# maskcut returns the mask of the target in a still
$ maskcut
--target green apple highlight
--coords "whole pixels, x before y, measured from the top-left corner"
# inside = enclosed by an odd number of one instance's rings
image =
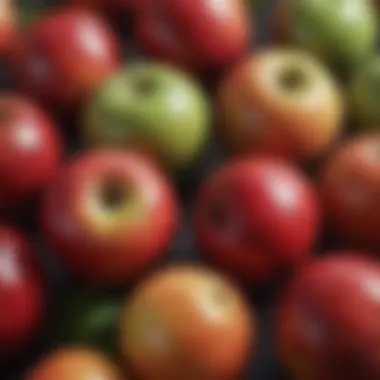
[[[166,167],[178,171],[190,168],[202,153],[208,140],[211,123],[211,109],[209,101],[200,84],[194,79],[185,73],[175,68],[163,64],[143,62],[130,65],[122,69],[111,78],[98,92],[89,105],[85,112],[83,128],[83,136],[88,145],[92,147],[131,147],[149,154],[156,158]]]

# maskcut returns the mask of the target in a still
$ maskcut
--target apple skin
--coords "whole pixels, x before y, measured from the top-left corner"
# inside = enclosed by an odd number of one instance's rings
[[[234,67],[221,84],[217,100],[221,130],[225,142],[233,154],[262,153],[284,157],[300,163],[311,161],[323,156],[340,134],[342,128],[343,108],[342,96],[337,84],[332,76],[320,63],[308,54],[292,48],[276,48],[265,50],[252,55]]]
[[[349,97],[348,101],[351,107],[352,121],[357,127],[357,129],[367,130],[378,129],[380,125],[380,112],[376,100],[380,93],[380,55],[376,55],[361,67],[354,75],[350,86]]]
[[[166,61],[191,70],[200,71],[206,71],[223,69],[246,54],[249,47],[252,23],[248,8],[243,0],[220,0],[216,6],[213,0],[165,0],[158,2],[154,0],[145,0],[139,2],[135,1],[134,10],[136,17],[135,34],[138,41],[146,53],[153,58]]]
[[[21,232],[7,225],[1,224],[0,229],[0,303],[2,307],[0,318],[0,354],[1,360],[9,360],[27,345],[39,328],[45,313],[46,289],[42,275],[35,260],[35,253],[30,243],[25,235]]]
[[[94,12],[76,7],[67,7],[51,11],[37,20],[31,27],[26,29],[23,35],[13,50],[12,57],[12,66],[17,84],[23,91],[49,107],[64,109],[80,105],[87,100],[97,90],[98,86],[116,70],[120,62],[120,49],[119,42],[113,31],[101,17]]]
[[[380,247],[380,215],[378,211],[380,206],[380,200],[378,196],[380,189],[380,163],[379,159],[380,133],[374,132],[356,136],[345,142],[341,147],[331,154],[322,170],[320,177],[320,191],[326,216],[329,226],[341,243],[350,247],[378,251]]]
[[[314,54],[334,69],[348,73],[366,61],[374,52],[376,44],[377,27],[376,12],[371,0],[355,0],[351,1],[341,0],[334,1],[328,0],[285,0],[279,2],[273,21],[274,36],[278,43],[291,43]]]
[[[193,78],[180,70],[164,64],[139,62],[128,66],[118,72],[102,86],[85,111],[82,132],[83,138],[90,147],[132,147],[155,157],[165,167],[178,171],[186,170],[191,167],[203,152],[210,136],[212,111],[210,102],[200,84]]]
[[[302,172],[287,162],[267,157],[250,157],[229,162],[214,173],[201,188],[196,201],[194,215],[194,229],[197,242],[203,253],[220,268],[240,280],[258,285],[265,285],[295,266],[309,255],[319,234],[320,224],[320,207],[317,192]]]
[[[11,94],[2,94],[0,100],[0,212],[3,216],[20,209],[42,192],[60,166],[63,153],[63,141],[57,127],[52,119],[37,105],[29,99]]]
[[[100,150],[86,153],[78,158],[59,173],[46,193],[42,203],[41,222],[46,240],[69,271],[84,281],[106,286],[119,285],[133,280],[142,272],[146,270],[158,260],[169,246],[176,231],[178,219],[178,205],[173,189],[166,178],[154,163],[140,155],[132,152]]]
[[[378,320],[380,309],[380,300],[378,296],[380,285],[380,268],[379,263],[366,258],[360,252],[343,251],[341,252],[331,252],[329,256],[316,259],[304,266],[290,283],[280,301],[276,316],[275,331],[278,353],[281,360],[293,375],[295,380],[354,380],[361,379],[374,380],[380,377],[380,364],[378,358],[380,347],[380,327]]]
[[[206,268],[191,266],[174,266],[163,269],[152,275],[137,287],[131,297],[126,302],[121,325],[121,352],[126,362],[130,363],[140,380],[202,380],[239,379],[252,349],[256,346],[256,318],[238,289],[235,285],[222,276]],[[153,336],[160,340],[152,340]]]
[[[11,45],[14,41],[16,32],[17,20],[17,15],[16,10],[14,4],[14,0],[2,0],[0,3],[0,55],[7,55],[10,51]]]
[[[44,357],[31,368],[29,370],[25,376],[25,380],[87,380],[91,379],[104,380],[128,380],[112,362],[103,354],[97,350],[81,347],[67,347],[55,351]]]

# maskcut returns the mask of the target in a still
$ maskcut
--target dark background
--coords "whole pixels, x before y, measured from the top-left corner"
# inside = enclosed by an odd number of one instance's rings
[[[171,262],[185,262],[199,260],[196,247],[189,226],[190,214],[195,192],[204,178],[224,161],[225,157],[222,148],[215,137],[196,173],[190,176],[191,179],[179,185],[179,190],[183,203],[182,222],[180,230],[171,251],[167,256],[167,260]],[[278,286],[260,295],[250,296],[252,307],[256,310],[258,323],[259,337],[258,349],[252,357],[245,379],[266,380],[281,380],[285,379],[276,361],[272,339],[272,325],[275,301],[280,287]],[[33,215],[21,223],[24,230],[33,236],[36,245],[49,277],[51,304],[58,303],[63,293],[77,285],[68,282],[66,277],[55,263],[51,261],[51,256],[35,229],[36,224]],[[46,343],[40,338],[28,348],[27,352],[6,367],[0,367],[0,380],[16,380],[21,379],[23,372],[48,349]],[[267,28],[276,0],[262,0],[259,12],[252,16],[255,37],[252,46],[252,50],[269,43],[267,36]],[[131,39],[129,26],[124,21],[120,27],[125,43],[127,54],[127,61],[134,59],[144,59]],[[72,123],[69,117],[68,120],[61,120],[62,128],[70,131],[66,137],[69,148],[69,155],[80,149],[80,144],[75,135],[75,128],[67,128],[67,123]],[[60,2],[55,0],[26,0],[21,2],[22,7],[33,8],[37,5],[53,5]],[[5,68],[0,71],[1,90],[12,88],[11,77]],[[246,289],[249,294],[251,289]]]

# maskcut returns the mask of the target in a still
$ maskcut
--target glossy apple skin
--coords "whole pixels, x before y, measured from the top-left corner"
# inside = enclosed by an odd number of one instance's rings
[[[139,286],[131,297],[126,303],[121,325],[121,351],[126,361],[131,364],[140,380],[173,380],[177,379],[190,380],[210,380],[239,378],[248,357],[256,342],[256,321],[244,299],[237,288],[222,276],[202,267],[173,266],[155,273]],[[156,336],[157,341],[151,339]]]
[[[337,84],[330,74],[320,63],[308,54],[292,48],[275,48],[259,52],[249,57],[234,67],[221,84],[217,101],[221,132],[227,146],[233,154],[264,153],[287,158],[299,163],[311,161],[323,156],[340,134],[342,127],[343,105],[342,97]],[[287,75],[293,75],[292,71],[296,73],[304,83],[293,89],[288,89],[282,81]]]
[[[3,94],[0,98],[0,111],[1,115],[0,124],[0,213],[6,215],[20,208],[27,202],[42,192],[61,164],[63,145],[62,138],[54,121],[37,105],[33,101],[17,95]]]
[[[62,170],[47,191],[42,203],[41,221],[46,240],[69,271],[84,281],[102,285],[116,285],[130,281],[158,260],[169,246],[176,231],[178,215],[178,205],[173,189],[164,175],[151,161],[136,153],[115,150],[111,151],[102,150],[86,153]],[[109,204],[104,192],[111,187],[116,186],[121,194],[121,200],[116,207]]]
[[[363,379],[374,380],[380,377],[380,364],[378,358],[380,347],[380,327],[378,321],[380,302],[378,295],[380,284],[380,264],[363,257],[361,252],[347,252],[331,252],[330,257],[316,259],[301,269],[287,288],[280,302],[276,317],[276,337],[278,352],[283,363],[291,372],[296,380],[352,380]]]
[[[203,152],[209,139],[212,122],[212,110],[211,103],[199,82],[190,75],[169,65],[154,63],[136,63],[128,66],[119,71],[101,87],[86,109],[83,120],[82,135],[88,146],[93,147],[132,147],[155,157],[162,165],[171,170],[179,172],[192,168]]]
[[[349,73],[368,59],[373,54],[376,44],[376,12],[371,0],[358,0],[350,1],[340,0],[332,2],[328,0],[321,0],[316,2],[312,0],[285,0],[279,2],[273,21],[274,36],[277,42],[290,43],[308,51],[317,56],[331,67]]]
[[[15,37],[17,22],[17,18],[16,11],[14,5],[14,0],[2,0],[0,4],[0,55],[4,55],[9,53],[11,45],[13,42]]]
[[[99,15],[88,10],[80,9],[76,7],[66,7],[51,12],[41,18],[24,32],[12,54],[12,64],[16,81],[21,89],[46,105],[59,109],[77,106],[87,100],[104,80],[108,78],[118,67],[120,60],[120,50],[119,43],[112,30]]]
[[[380,247],[380,216],[378,211],[380,206],[380,200],[378,196],[380,189],[380,164],[378,157],[380,142],[380,133],[367,133],[350,139],[337,150],[330,155],[322,171],[320,181],[320,189],[325,211],[330,227],[341,241],[349,246],[377,251]]]
[[[315,189],[298,169],[287,163],[273,158],[260,157],[235,160],[216,171],[202,186],[196,202],[194,216],[194,229],[197,242],[204,254],[223,270],[244,281],[264,285],[295,266],[309,255],[319,234],[320,214],[319,201]]]
[[[63,349],[57,350],[45,357],[34,365],[25,376],[25,380],[87,380],[91,379],[104,380],[128,380],[120,371],[106,356],[95,350],[84,348],[71,347]]]
[[[145,0],[135,4],[136,21],[135,34],[144,51],[152,57],[194,70],[206,71],[216,69],[224,68],[245,54],[249,46],[251,30],[251,19],[245,3],[241,0],[219,0],[217,7],[212,0],[165,0],[158,2],[154,0]]]
[[[37,331],[44,316],[46,295],[46,289],[42,275],[37,265],[34,251],[26,236],[14,228],[1,224],[0,229],[0,301],[2,308],[0,319],[0,354],[1,360],[5,360],[10,359],[26,346]]]
[[[349,97],[349,103],[351,107],[352,122],[357,126],[357,129],[367,130],[378,129],[380,125],[380,112],[375,100],[380,92],[380,54],[372,58],[355,73],[350,86]]]

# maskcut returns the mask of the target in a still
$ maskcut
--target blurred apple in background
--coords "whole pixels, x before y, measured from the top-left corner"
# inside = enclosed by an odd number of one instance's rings
[[[37,265],[36,254],[26,236],[22,233],[12,227],[4,225],[0,225],[0,303],[2,306],[0,317],[0,361],[9,359],[16,354],[26,346],[38,331],[44,316],[47,292],[42,275]]]
[[[303,173],[289,163],[271,158],[261,157],[233,161],[220,168],[208,179],[201,189],[195,207],[194,224],[196,239],[202,251],[217,265],[227,272],[242,280],[260,284],[268,283],[296,265],[311,253],[318,237],[320,218],[319,202],[316,191]]]
[[[176,231],[178,215],[178,206],[174,191],[166,178],[151,161],[138,154],[114,150],[89,152],[79,157],[60,172],[48,190],[43,201],[41,214],[42,230],[48,243],[58,255],[67,269],[81,280],[103,285],[117,285],[133,280],[157,261],[169,247]]]
[[[44,357],[31,368],[29,370],[23,378],[23,380],[87,380],[91,379],[102,380],[128,380],[115,365],[102,353],[93,349],[81,347],[66,347],[53,352]]]
[[[143,151],[155,157],[165,166],[175,170],[187,169],[194,164],[204,151],[210,134],[212,109],[209,100],[200,83],[185,73],[171,66],[155,63],[138,62],[128,66],[118,72],[100,88],[85,111],[83,126],[83,138],[90,147],[132,147]]]
[[[135,3],[135,35],[143,50],[151,57],[173,63],[193,70],[210,71],[222,69],[239,59],[248,51],[251,34],[251,19],[248,6],[244,0],[165,0],[157,2],[157,0],[146,0]]]
[[[380,246],[380,133],[371,133],[351,138],[329,157],[321,173],[320,188],[325,211],[329,225],[336,234],[345,244],[349,244],[359,248],[363,248],[378,251]]]
[[[121,348],[125,361],[131,365],[140,380],[187,380],[234,379],[240,378],[249,355],[256,345],[256,323],[255,316],[237,288],[224,277],[210,270],[200,267],[178,266],[164,269],[152,275],[136,288],[130,299],[126,301],[121,324]]]
[[[379,356],[380,348],[380,326],[379,322],[380,304],[380,268],[379,263],[359,256],[362,254],[351,252],[330,252],[331,256],[316,259],[300,270],[287,288],[281,300],[276,319],[276,339],[280,359],[297,380],[356,380],[361,379],[374,380],[379,378],[380,370]]]
[[[11,94],[2,94],[0,98],[0,213],[4,215],[18,210],[41,193],[60,166],[63,153],[63,143],[57,126],[49,116],[32,101],[26,98]]]
[[[8,54],[10,50],[11,44],[13,43],[16,31],[17,25],[17,15],[13,0],[2,0],[0,3],[0,56]]]
[[[120,49],[119,42],[111,29],[100,16],[89,10],[84,10],[67,7],[58,9],[45,14],[24,31],[12,53],[12,66],[17,84],[23,91],[45,104],[59,109],[76,106],[87,100],[104,80],[108,78],[118,67],[120,60]]]
[[[263,153],[286,157],[297,162],[305,163],[323,156],[339,137],[343,121],[343,104],[340,89],[334,79],[321,63],[309,55],[299,50],[274,48],[256,53],[234,67],[222,83],[218,95],[218,105],[221,128],[226,145],[236,154]]]
[[[274,18],[274,32],[277,42],[291,43],[307,50],[316,55],[329,65],[340,72],[348,73],[359,65],[365,62],[374,52],[376,44],[377,29],[376,24],[376,13],[372,0],[318,0],[287,0],[278,2],[277,13]]]
[[[380,88],[380,55],[376,55],[363,65],[354,75],[350,86],[350,90],[348,95],[351,108],[352,121],[358,129],[380,129],[380,110],[379,106]]]

